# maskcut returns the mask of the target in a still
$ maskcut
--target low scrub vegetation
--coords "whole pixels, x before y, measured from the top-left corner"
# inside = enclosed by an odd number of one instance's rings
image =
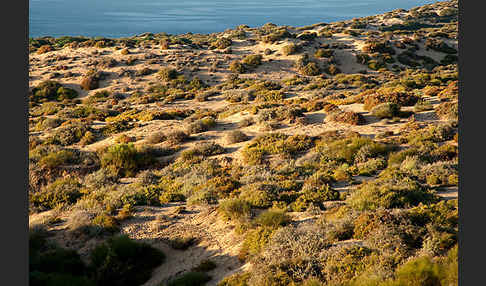
[[[35,285],[141,285],[150,281],[164,285],[287,285],[302,286],[325,285],[457,285],[459,154],[457,44],[457,1],[449,1],[352,20],[299,27],[280,26],[270,23],[257,28],[243,25],[214,34],[182,34],[150,33],[118,39],[71,37],[29,39],[29,158],[30,282]],[[170,263],[171,277],[152,277],[152,271],[164,263]],[[188,262],[183,265],[159,252],[159,243]],[[232,250],[222,249],[221,238],[233,242]],[[227,274],[246,263],[251,266],[224,278]],[[214,255],[213,251],[231,252],[234,257]],[[400,18],[402,23],[383,25],[386,21]],[[160,241],[153,247],[140,241]],[[60,240],[69,250],[54,245]],[[138,241],[120,235],[122,231]]]

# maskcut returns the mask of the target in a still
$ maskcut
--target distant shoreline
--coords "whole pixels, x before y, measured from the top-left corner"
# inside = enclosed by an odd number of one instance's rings
[[[99,20],[100,15],[104,17],[103,12],[92,21],[88,19],[71,19],[58,22],[46,16],[42,17],[33,13],[37,8],[31,5],[31,12],[29,18],[29,39],[71,37],[81,37],[90,39],[99,38],[121,39],[128,38],[147,33],[158,34],[164,33],[175,36],[189,33],[206,35],[220,33],[228,29],[233,29],[242,24],[254,29],[267,23],[273,23],[279,26],[300,27],[310,25],[319,22],[333,23],[382,14],[391,11],[390,7],[383,7],[374,12],[370,10],[368,14],[363,14],[362,9],[356,9],[360,6],[369,5],[369,3],[356,3],[349,12],[340,11],[343,7],[330,6],[330,11],[323,2],[318,11],[322,11],[317,18],[313,10],[308,11],[308,15],[302,16],[279,14],[265,16],[246,14],[242,11],[234,15],[225,15],[215,14],[210,16],[202,14],[189,15],[185,14],[177,15],[180,19],[176,25],[166,14],[156,14],[145,17],[137,16]],[[53,26],[71,27],[79,32],[38,32],[40,28],[30,29],[35,26],[46,26],[51,30]],[[410,9],[424,5],[442,1],[424,1],[419,1],[412,7],[405,8],[397,7],[393,9]],[[132,26],[148,26],[145,30],[136,31]],[[403,6],[404,3],[397,1],[396,6]],[[92,30],[99,28],[99,32]],[[202,23],[197,25],[196,20]],[[298,21],[296,17],[303,18]],[[236,18],[242,20],[236,22]],[[176,16],[171,14],[170,18]],[[82,17],[76,14],[77,18]],[[117,32],[123,30],[127,32]]]

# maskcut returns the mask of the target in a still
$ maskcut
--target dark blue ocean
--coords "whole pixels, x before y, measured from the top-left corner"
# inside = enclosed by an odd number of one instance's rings
[[[198,33],[221,32],[228,28],[233,28],[241,24],[245,24],[251,27],[259,26],[269,22],[280,25],[301,26],[322,22],[329,22],[379,14],[399,8],[409,9],[413,7],[436,2],[428,0],[259,0],[250,0],[244,1],[236,0],[117,0],[29,0],[29,31],[30,37],[50,36],[58,37],[67,35],[74,36],[88,36],[119,37],[130,36],[146,32],[177,34],[189,32]]]

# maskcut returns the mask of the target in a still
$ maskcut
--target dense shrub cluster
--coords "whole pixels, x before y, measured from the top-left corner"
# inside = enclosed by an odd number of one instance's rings
[[[396,54],[394,50],[391,46],[389,42],[385,41],[368,41],[365,46],[363,46],[362,50],[367,53],[371,53],[392,54],[390,55]]]
[[[280,154],[286,156],[294,156],[303,151],[310,149],[313,145],[313,139],[307,136],[298,135],[290,136],[278,133],[273,133],[271,134],[263,135],[256,138],[250,143],[243,148],[242,152],[242,156],[248,164],[262,164],[266,155],[275,154]]]
[[[327,120],[337,122],[345,123],[353,125],[362,125],[366,123],[366,121],[364,117],[360,114],[352,111],[342,111],[338,109],[335,109],[330,113],[326,119]]]
[[[379,104],[386,103],[393,103],[397,104],[401,106],[412,106],[418,101],[418,97],[410,93],[404,92],[380,92],[368,95],[364,98],[364,110],[370,110],[374,107]]]
[[[64,87],[60,83],[53,81],[47,81],[42,82],[32,89],[29,99],[32,102],[42,102],[55,100],[58,101],[62,101],[66,99],[72,99],[78,96],[76,91],[70,88]]]
[[[107,242],[97,246],[90,254],[90,261],[87,266],[76,251],[64,249],[56,246],[49,247],[44,234],[38,231],[31,230],[29,237],[29,278],[31,285],[63,285],[67,283],[71,285],[138,285],[148,280],[153,269],[165,261],[165,254],[147,244],[135,242],[126,236],[111,237]]]
[[[210,48],[219,49],[225,49],[231,46],[232,44],[232,40],[228,38],[224,38],[218,38],[212,42],[211,43]]]
[[[131,143],[126,144],[122,143],[123,144],[114,145],[107,148],[101,155],[101,167],[109,169],[121,176],[134,176],[136,171],[140,169],[153,163],[154,159],[149,152],[143,150],[139,150]]]
[[[166,256],[159,250],[154,248],[147,244],[139,243],[133,241],[126,236],[119,236],[110,239],[108,242],[98,246],[93,250],[90,257],[91,261],[90,268],[92,268],[94,281],[99,285],[135,285],[146,282],[151,276],[151,271],[157,266],[164,262]]]

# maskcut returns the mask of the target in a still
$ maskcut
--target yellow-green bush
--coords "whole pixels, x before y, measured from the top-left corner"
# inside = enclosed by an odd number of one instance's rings
[[[251,68],[255,68],[262,64],[262,56],[258,54],[254,54],[256,55],[249,55],[244,58],[242,62],[246,65]]]
[[[239,61],[232,61],[229,66],[229,70],[234,73],[240,74],[246,72],[247,70],[244,64]]]
[[[51,80],[47,80],[42,82],[32,89],[30,97],[29,96],[30,101],[35,102],[53,100],[61,101],[65,99],[72,99],[78,96],[76,91],[72,89],[63,86],[59,83]]]
[[[282,53],[285,55],[290,55],[295,54],[298,50],[298,46],[292,43],[290,43],[282,48]]]
[[[97,246],[90,254],[90,267],[93,271],[92,276],[98,285],[116,285],[115,283],[122,285],[137,285],[142,284],[150,278],[152,270],[161,264],[165,261],[165,255],[159,250],[145,243],[139,243],[132,240],[126,236],[118,236],[111,238],[106,242]]]
[[[275,209],[269,209],[261,213],[254,219],[254,223],[257,225],[264,227],[269,227],[276,228],[280,226],[284,226],[288,224],[290,221],[290,217],[286,214],[285,210]]]
[[[353,208],[359,210],[374,210],[381,207],[384,208],[403,208],[409,206],[415,206],[421,203],[431,203],[438,200],[437,196],[432,193],[423,187],[417,182],[407,177],[394,181],[390,181],[385,179],[368,182],[364,184],[356,191],[351,194],[347,199],[347,203]]]
[[[81,185],[78,180],[72,178],[66,177],[68,178],[60,178],[48,185],[42,190],[38,192],[30,194],[30,202],[34,207],[38,207],[42,209],[52,209],[61,206],[71,205],[75,203],[82,195],[80,191]]]
[[[280,154],[286,156],[294,156],[301,152],[308,150],[313,146],[313,141],[310,137],[303,135],[295,135],[291,136],[279,133],[270,133],[272,134],[261,135],[245,146],[242,151],[242,155],[245,161],[250,164],[263,164],[266,155],[275,154]]]
[[[112,145],[102,152],[101,157],[101,167],[109,169],[121,176],[133,176],[137,170],[148,165],[153,162],[154,158],[149,155],[136,149],[132,142],[128,144],[122,144]]]
[[[247,218],[250,216],[251,206],[247,201],[238,198],[229,199],[220,201],[218,208],[218,210],[225,218],[233,220],[238,220]]]
[[[269,241],[274,230],[273,228],[263,227],[259,227],[249,230],[246,234],[245,239],[238,254],[238,258],[243,261],[253,256],[258,255]]]

